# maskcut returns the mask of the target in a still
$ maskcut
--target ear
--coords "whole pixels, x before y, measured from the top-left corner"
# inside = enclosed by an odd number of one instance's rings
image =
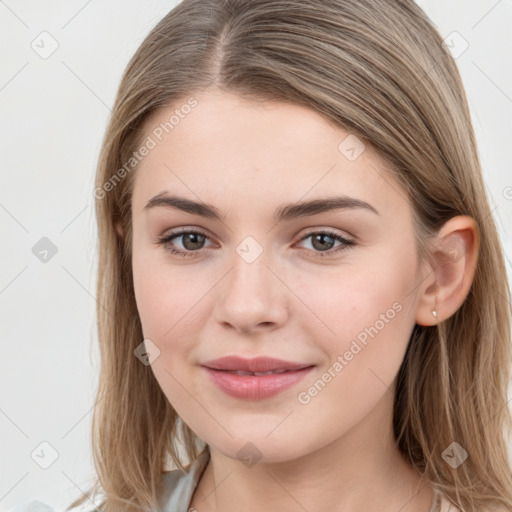
[[[119,220],[114,222],[114,227],[120,238],[124,238],[124,234],[121,221],[120,222]]]
[[[477,262],[480,239],[478,226],[473,218],[469,216],[456,216],[446,222],[440,230],[431,248],[430,254],[431,258],[427,270],[427,275],[424,279],[419,293],[416,314],[416,323],[423,326],[431,326],[452,316],[461,306],[468,294],[473,280]],[[433,310],[437,310],[437,316],[432,315]]]

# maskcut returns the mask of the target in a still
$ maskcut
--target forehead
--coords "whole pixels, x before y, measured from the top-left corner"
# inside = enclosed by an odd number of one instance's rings
[[[156,112],[145,122],[143,139],[151,138],[154,146],[136,168],[132,202],[134,210],[141,211],[150,198],[164,191],[172,191],[190,198],[216,204],[229,211],[231,205],[238,212],[245,207],[254,210],[255,203],[261,205],[321,197],[336,193],[353,196],[373,204],[380,211],[388,209],[391,203],[403,214],[409,207],[405,191],[385,170],[382,162],[371,146],[365,145],[353,134],[336,125],[313,110],[296,104],[280,102],[258,102],[220,91],[211,91],[193,97],[196,102],[193,108],[180,110],[187,100]]]

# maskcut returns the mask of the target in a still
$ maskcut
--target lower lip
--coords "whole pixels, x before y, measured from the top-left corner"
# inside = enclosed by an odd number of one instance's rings
[[[210,368],[204,367],[215,385],[221,390],[228,395],[239,399],[250,400],[260,400],[274,396],[296,384],[306,376],[313,368],[313,366],[304,369],[276,374],[272,374],[260,376],[240,375]]]

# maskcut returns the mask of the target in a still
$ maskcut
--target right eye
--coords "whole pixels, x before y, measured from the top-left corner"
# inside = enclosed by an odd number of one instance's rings
[[[163,246],[165,251],[166,251],[181,257],[192,257],[203,249],[204,241],[209,238],[203,233],[199,231],[181,228],[165,236],[159,238],[158,244]],[[183,248],[178,248],[172,243],[176,239],[181,239],[181,244]]]

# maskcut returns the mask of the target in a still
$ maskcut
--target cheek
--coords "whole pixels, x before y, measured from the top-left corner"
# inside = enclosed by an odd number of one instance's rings
[[[381,393],[392,383],[403,359],[409,338],[414,326],[414,294],[410,293],[414,286],[414,265],[391,253],[386,257],[382,255],[364,269],[344,268],[336,275],[325,276],[311,280],[303,276],[300,283],[301,296],[306,297],[314,316],[305,315],[301,326],[325,355],[325,365],[322,370],[331,372],[325,378],[330,389],[338,389],[340,396],[353,397],[357,402],[366,393]]]
[[[208,290],[208,283],[199,278],[191,279],[189,267],[171,266],[166,262],[159,249],[151,252],[134,249],[132,264],[134,281],[134,290],[137,307],[145,337],[152,339],[160,345],[164,345],[177,336],[185,336],[189,327],[195,321],[197,310],[196,306]]]
[[[326,355],[326,363],[317,374],[302,386],[297,397],[299,404],[312,415],[323,415],[325,410],[330,410],[329,414],[336,418],[335,424],[348,428],[368,413],[382,398],[394,380],[401,364],[414,324],[413,302],[415,294],[410,293],[414,286],[414,265],[406,257],[390,253],[375,259],[374,263],[363,268],[341,270],[336,278],[316,280],[314,284],[302,279],[302,293],[307,293],[311,304],[317,307],[315,312],[332,331],[327,335],[319,336],[322,326],[315,327],[317,335],[312,331],[311,322],[304,320],[304,326]],[[337,430],[333,426],[332,435]]]
[[[380,332],[398,329],[406,315],[404,313],[413,295],[408,295],[412,288],[413,275],[401,261],[390,258],[378,260],[373,264],[358,269],[353,266],[340,266],[336,273],[312,274],[303,273],[297,280],[296,295],[302,299],[310,312],[304,316],[304,329],[313,326],[317,330],[316,340],[325,339],[330,352],[334,349],[348,348],[350,341],[358,336],[362,340],[367,329],[375,325]]]
[[[190,414],[192,418],[198,414],[190,405],[190,393],[196,394],[195,386],[188,373],[188,358],[197,338],[197,334],[201,320],[197,317],[200,310],[199,298],[207,292],[207,283],[201,284],[201,279],[191,280],[190,275],[177,268],[172,269],[155,258],[145,258],[140,254],[134,252],[133,267],[135,297],[145,339],[149,339],[156,344],[160,351],[159,355],[151,364],[151,369],[160,387],[183,419],[187,421]]]

